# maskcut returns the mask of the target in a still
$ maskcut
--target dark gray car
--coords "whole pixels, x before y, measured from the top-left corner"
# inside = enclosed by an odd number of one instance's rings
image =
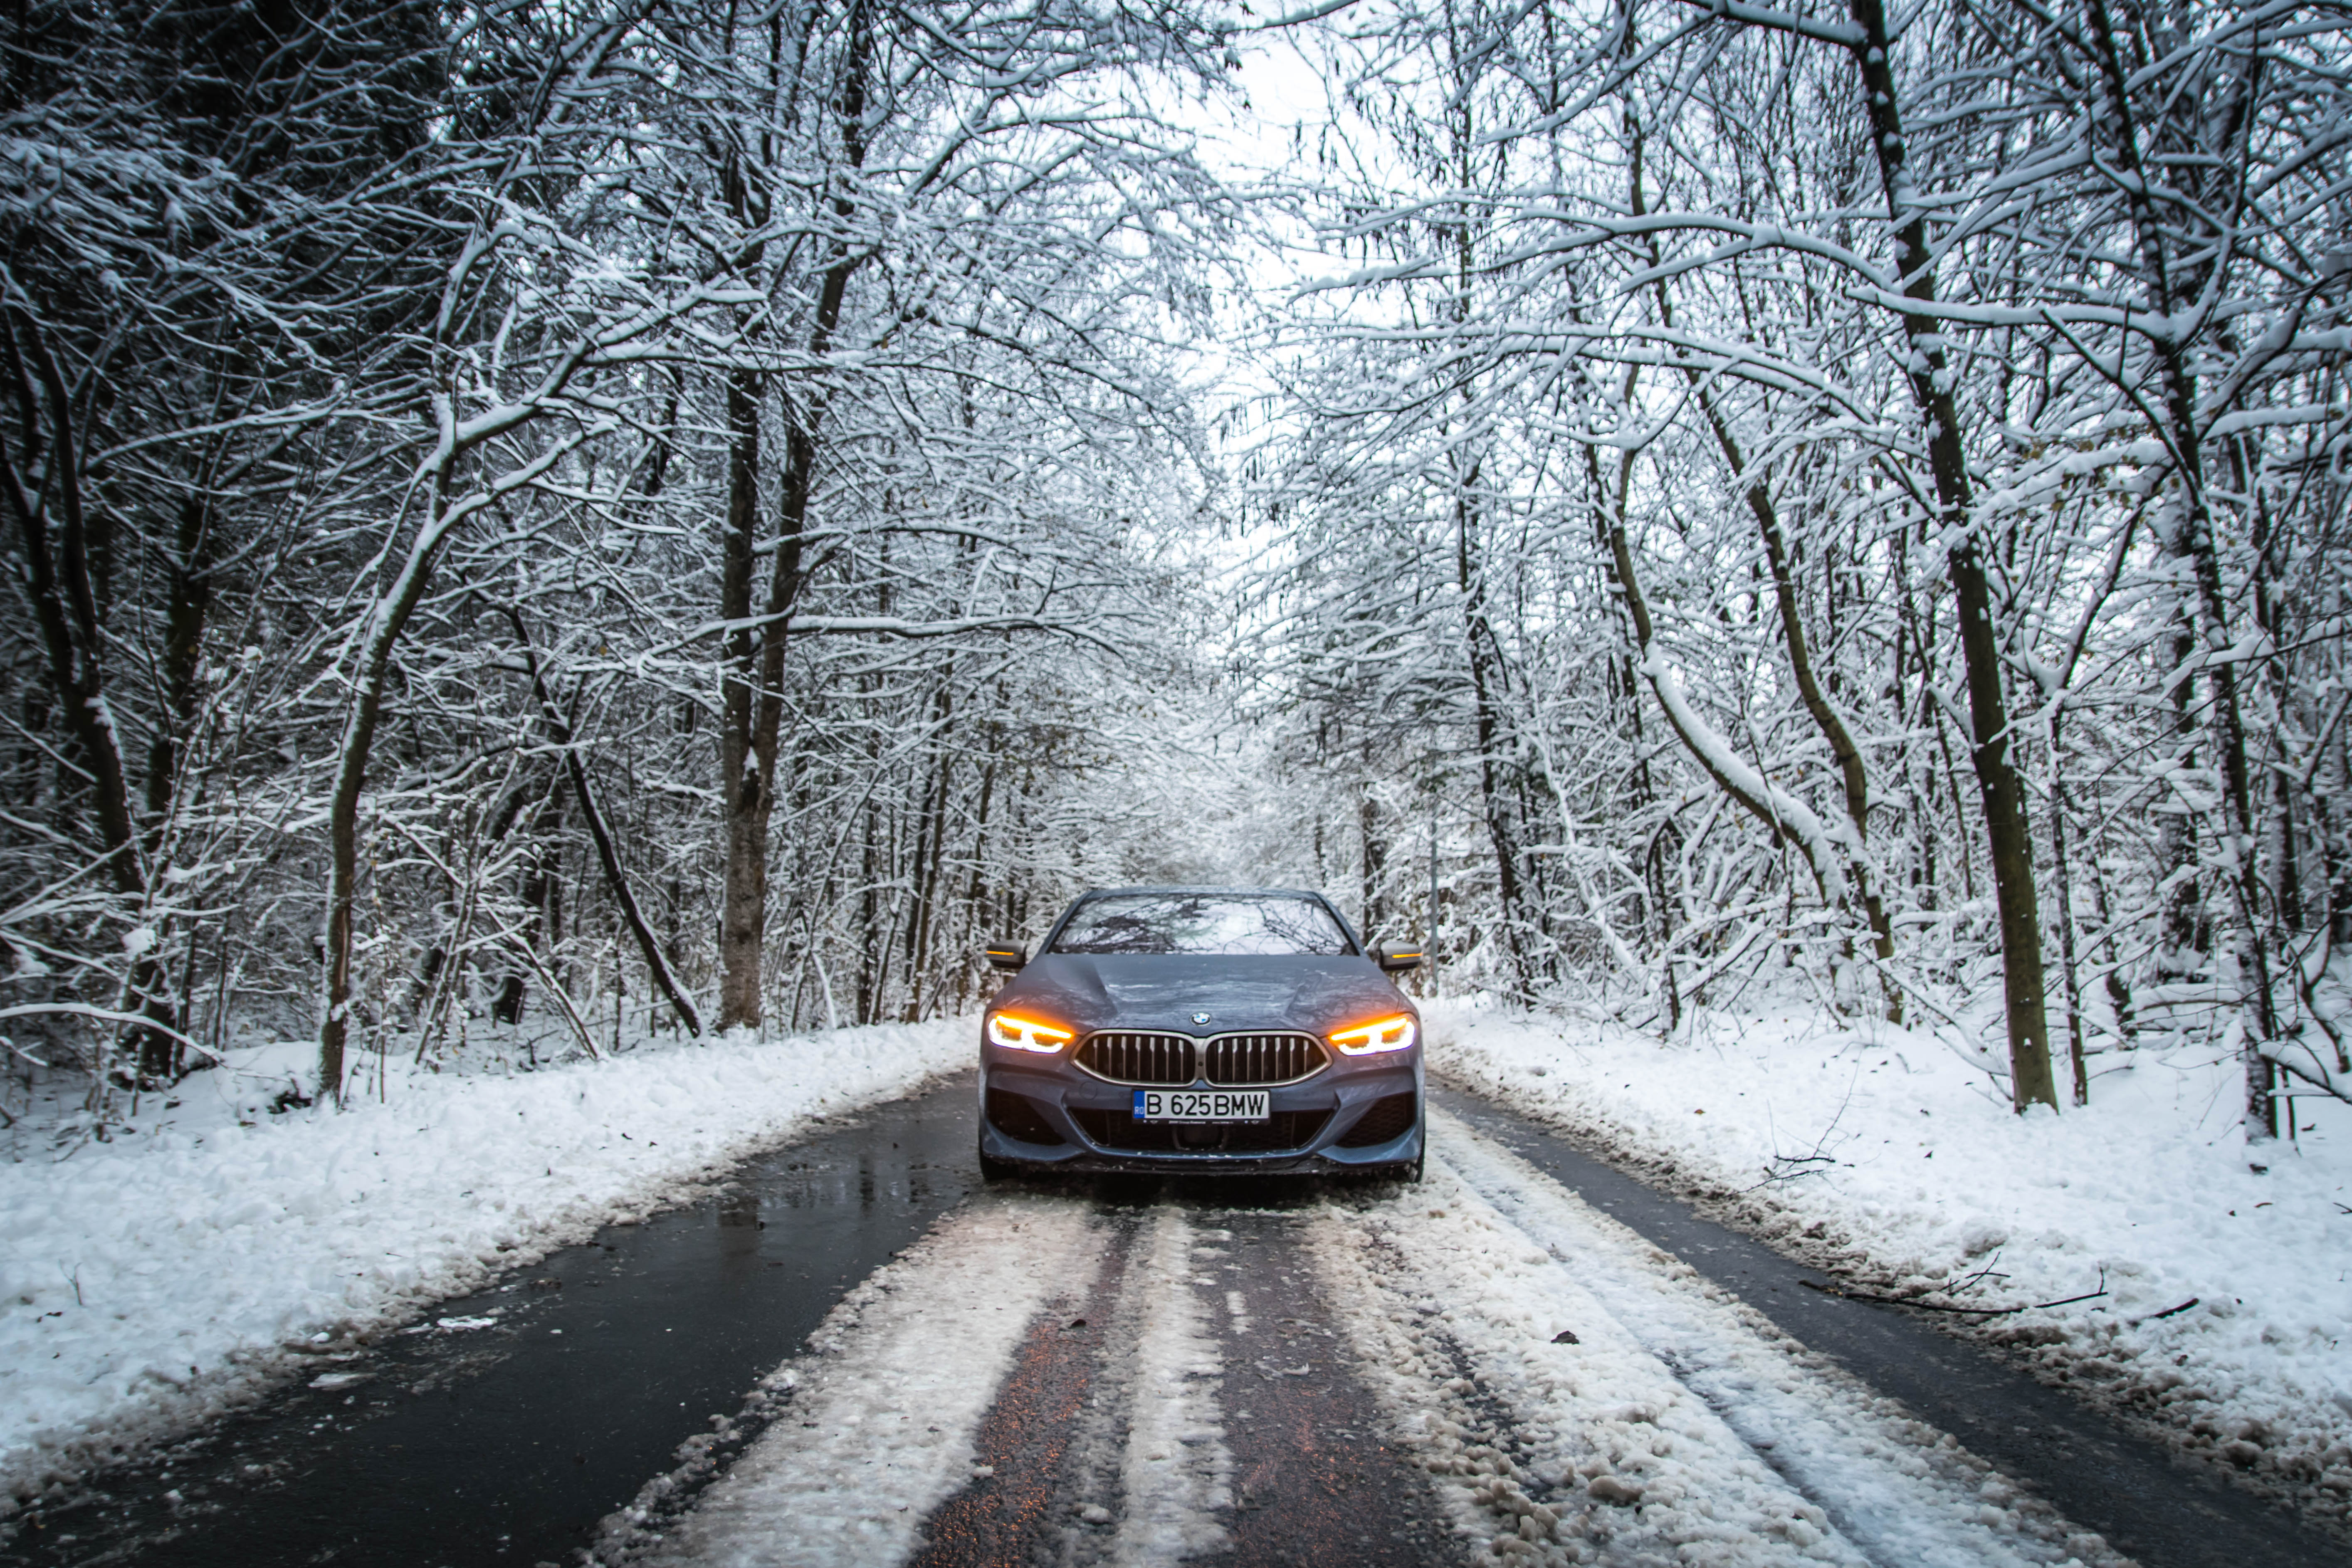
[[[1017,973],[991,1003],[982,1026],[980,1163],[989,1177],[1022,1171],[1198,1173],[1352,1172],[1419,1177],[1423,1156],[1422,1049],[1419,1014],[1389,977],[1422,962],[1417,946],[1367,947],[1318,893],[1277,889],[1123,888],[1084,894],[1055,923],[1034,959],[1014,943],[992,944],[989,962]]]

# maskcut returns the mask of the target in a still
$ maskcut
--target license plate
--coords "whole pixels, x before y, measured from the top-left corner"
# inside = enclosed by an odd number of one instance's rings
[[[1270,1114],[1268,1091],[1209,1091],[1135,1089],[1131,1115],[1136,1121],[1233,1122],[1267,1121]]]

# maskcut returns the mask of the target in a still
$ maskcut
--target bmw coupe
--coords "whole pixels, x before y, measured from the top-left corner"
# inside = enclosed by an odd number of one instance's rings
[[[1390,977],[1421,963],[1419,947],[1391,943],[1366,947],[1328,901],[1312,891],[1127,887],[1085,893],[1057,918],[1033,957],[1019,943],[991,943],[988,963],[1014,973],[988,1006],[982,1026],[980,1166],[990,1179],[1018,1172],[1349,1173],[1419,1178],[1423,1160],[1423,1071],[1419,1014]]]

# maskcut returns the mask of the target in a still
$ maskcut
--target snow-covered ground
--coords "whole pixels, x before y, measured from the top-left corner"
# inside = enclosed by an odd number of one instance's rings
[[[1943,1436],[1779,1332],[1761,1316],[1469,1127],[1441,1113],[1431,1118],[1436,1144],[1426,1182],[1398,1201],[1333,1211],[1315,1239],[1315,1261],[1360,1365],[1448,1502],[1457,1531],[1500,1558],[1545,1563],[1682,1562],[1742,1565],[1904,1563],[1924,1568],[2008,1568],[2119,1563],[2095,1534],[2076,1529]]]
[[[2104,1057],[2088,1108],[2017,1117],[1979,1068],[1931,1037],[1875,1023],[1843,1030],[1811,1009],[1773,1016],[1706,1016],[1671,1044],[1594,1017],[1533,1016],[1440,1005],[1430,1008],[1432,1069],[1608,1147],[1857,1289],[1986,1309],[2094,1295],[2091,1300],[1953,1324],[2000,1342],[2066,1382],[2342,1521],[2352,1492],[2352,1121],[2344,1106],[2297,1100],[2299,1138],[2250,1149],[2237,1123],[2237,1063],[2185,1050]]]
[[[2105,1293],[1975,1325],[2084,1387],[2341,1518],[2352,1480],[2352,1118],[2303,1102],[2301,1141],[2249,1151],[2233,1121],[2234,1063],[2144,1051],[2100,1077],[2089,1110],[2014,1118],[1978,1068],[1927,1037],[1874,1026],[1848,1032],[1813,1013],[1704,1019],[1670,1045],[1600,1020],[1430,1008],[1433,1068],[1607,1145],[1861,1289],[1990,1308]],[[320,1357],[610,1222],[690,1195],[702,1179],[820,1118],[894,1096],[968,1060],[969,1021],[754,1042],[648,1042],[625,1057],[520,1074],[402,1074],[345,1112],[267,1110],[305,1047],[263,1047],[188,1082],[107,1143],[69,1137],[69,1115],[20,1121],[0,1158],[0,1481],[15,1498],[126,1441],[184,1426]],[[1441,1116],[1425,1186],[1320,1207],[1302,1237],[1354,1361],[1474,1540],[1512,1536],[1542,1561],[1639,1545],[1652,1529],[1710,1531],[1737,1561],[2097,1562],[2104,1548],[2011,1498],[2004,1483],[1488,1141]],[[723,1561],[726,1518],[842,1493],[835,1543],[859,1560],[899,1561],[927,1509],[972,1474],[971,1436],[1024,1323],[1091,1279],[1106,1232],[1066,1196],[1001,1194],[947,1217],[929,1242],[866,1283],[773,1382],[806,1418],[777,1426],[668,1549]],[[1173,1207],[1154,1214],[1137,1245],[1131,1357],[1116,1447],[1095,1469],[1123,1507],[1081,1513],[1124,1558],[1161,1561],[1215,1540],[1227,1511],[1213,1270],[1227,1265]],[[857,1368],[910,1384],[884,1421],[849,1394]],[[900,1476],[884,1510],[853,1472],[859,1454]],[[897,1415],[925,1409],[919,1436]]]
[[[394,1071],[344,1111],[268,1109],[311,1048],[306,1044],[253,1047],[184,1081],[171,1100],[149,1096],[132,1130],[114,1129],[110,1142],[58,1135],[74,1123],[64,1112],[20,1121],[0,1162],[0,1510],[121,1444],[181,1428],[283,1376],[292,1363],[415,1315],[420,1308],[616,1222],[689,1196],[697,1182],[824,1117],[899,1096],[930,1076],[968,1065],[972,1025],[961,1019],[915,1026],[882,1026],[760,1042],[737,1037],[701,1046],[665,1037],[610,1059],[500,1075]]]

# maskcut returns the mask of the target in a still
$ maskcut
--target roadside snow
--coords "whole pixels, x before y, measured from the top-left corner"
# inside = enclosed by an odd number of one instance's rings
[[[506,1077],[401,1072],[341,1114],[319,1108],[270,1116],[260,1110],[301,1047],[259,1047],[186,1081],[168,1108],[151,1098],[136,1134],[55,1151],[20,1138],[0,1171],[0,1514],[46,1486],[131,1443],[180,1430],[285,1375],[302,1354],[384,1329],[551,1249],[676,1202],[691,1184],[824,1117],[889,1099],[968,1060],[971,1024],[960,1019],[917,1026],[882,1026],[760,1043],[738,1037],[705,1045],[647,1044],[626,1055]]]
[[[792,1390],[780,1416],[648,1558],[652,1563],[730,1568],[856,1568],[901,1563],[916,1549],[926,1517],[973,1478],[974,1437],[1039,1310],[1054,1299],[1083,1295],[1106,1256],[1098,1223],[1083,1199],[992,1194],[947,1216],[920,1242],[854,1290],[811,1338],[812,1352],[772,1373],[768,1386]]]
[[[1769,1239],[1864,1289],[1979,1307],[2010,1307],[2106,1291],[2091,1300],[1957,1325],[2005,1344],[2110,1405],[2158,1424],[2174,1440],[2246,1470],[2323,1518],[2344,1521],[2352,1488],[2352,1124],[2338,1106],[2297,1102],[2314,1131],[2251,1152],[2235,1121],[2235,1061],[2137,1051],[2095,1079],[2089,1108],[2016,1117],[1979,1070],[1933,1037],[1875,1023],[1843,1031],[1812,1013],[1759,1018],[1706,1015],[1685,1038],[1666,1044],[1609,1022],[1429,1006],[1432,1069],[1647,1164]]]
[[[1325,1295],[1354,1351],[1359,1370],[1429,1471],[1460,1532],[1493,1558],[1548,1565],[1674,1558],[1772,1568],[1806,1563],[1866,1568],[1869,1561],[1830,1530],[1825,1513],[1791,1489],[1587,1291],[1580,1277],[1533,1246],[1438,1159],[1406,1202],[1328,1213],[1309,1241]]]
[[[1441,1111],[1431,1118],[1447,1168],[1502,1219],[1576,1275],[1598,1307],[1723,1419],[1732,1434],[1827,1516],[1828,1525],[1874,1563],[1921,1568],[1997,1568],[2073,1560],[2121,1563],[2095,1534],[2074,1531],[1956,1444],[1777,1330],[1768,1320],[1495,1142]]]

